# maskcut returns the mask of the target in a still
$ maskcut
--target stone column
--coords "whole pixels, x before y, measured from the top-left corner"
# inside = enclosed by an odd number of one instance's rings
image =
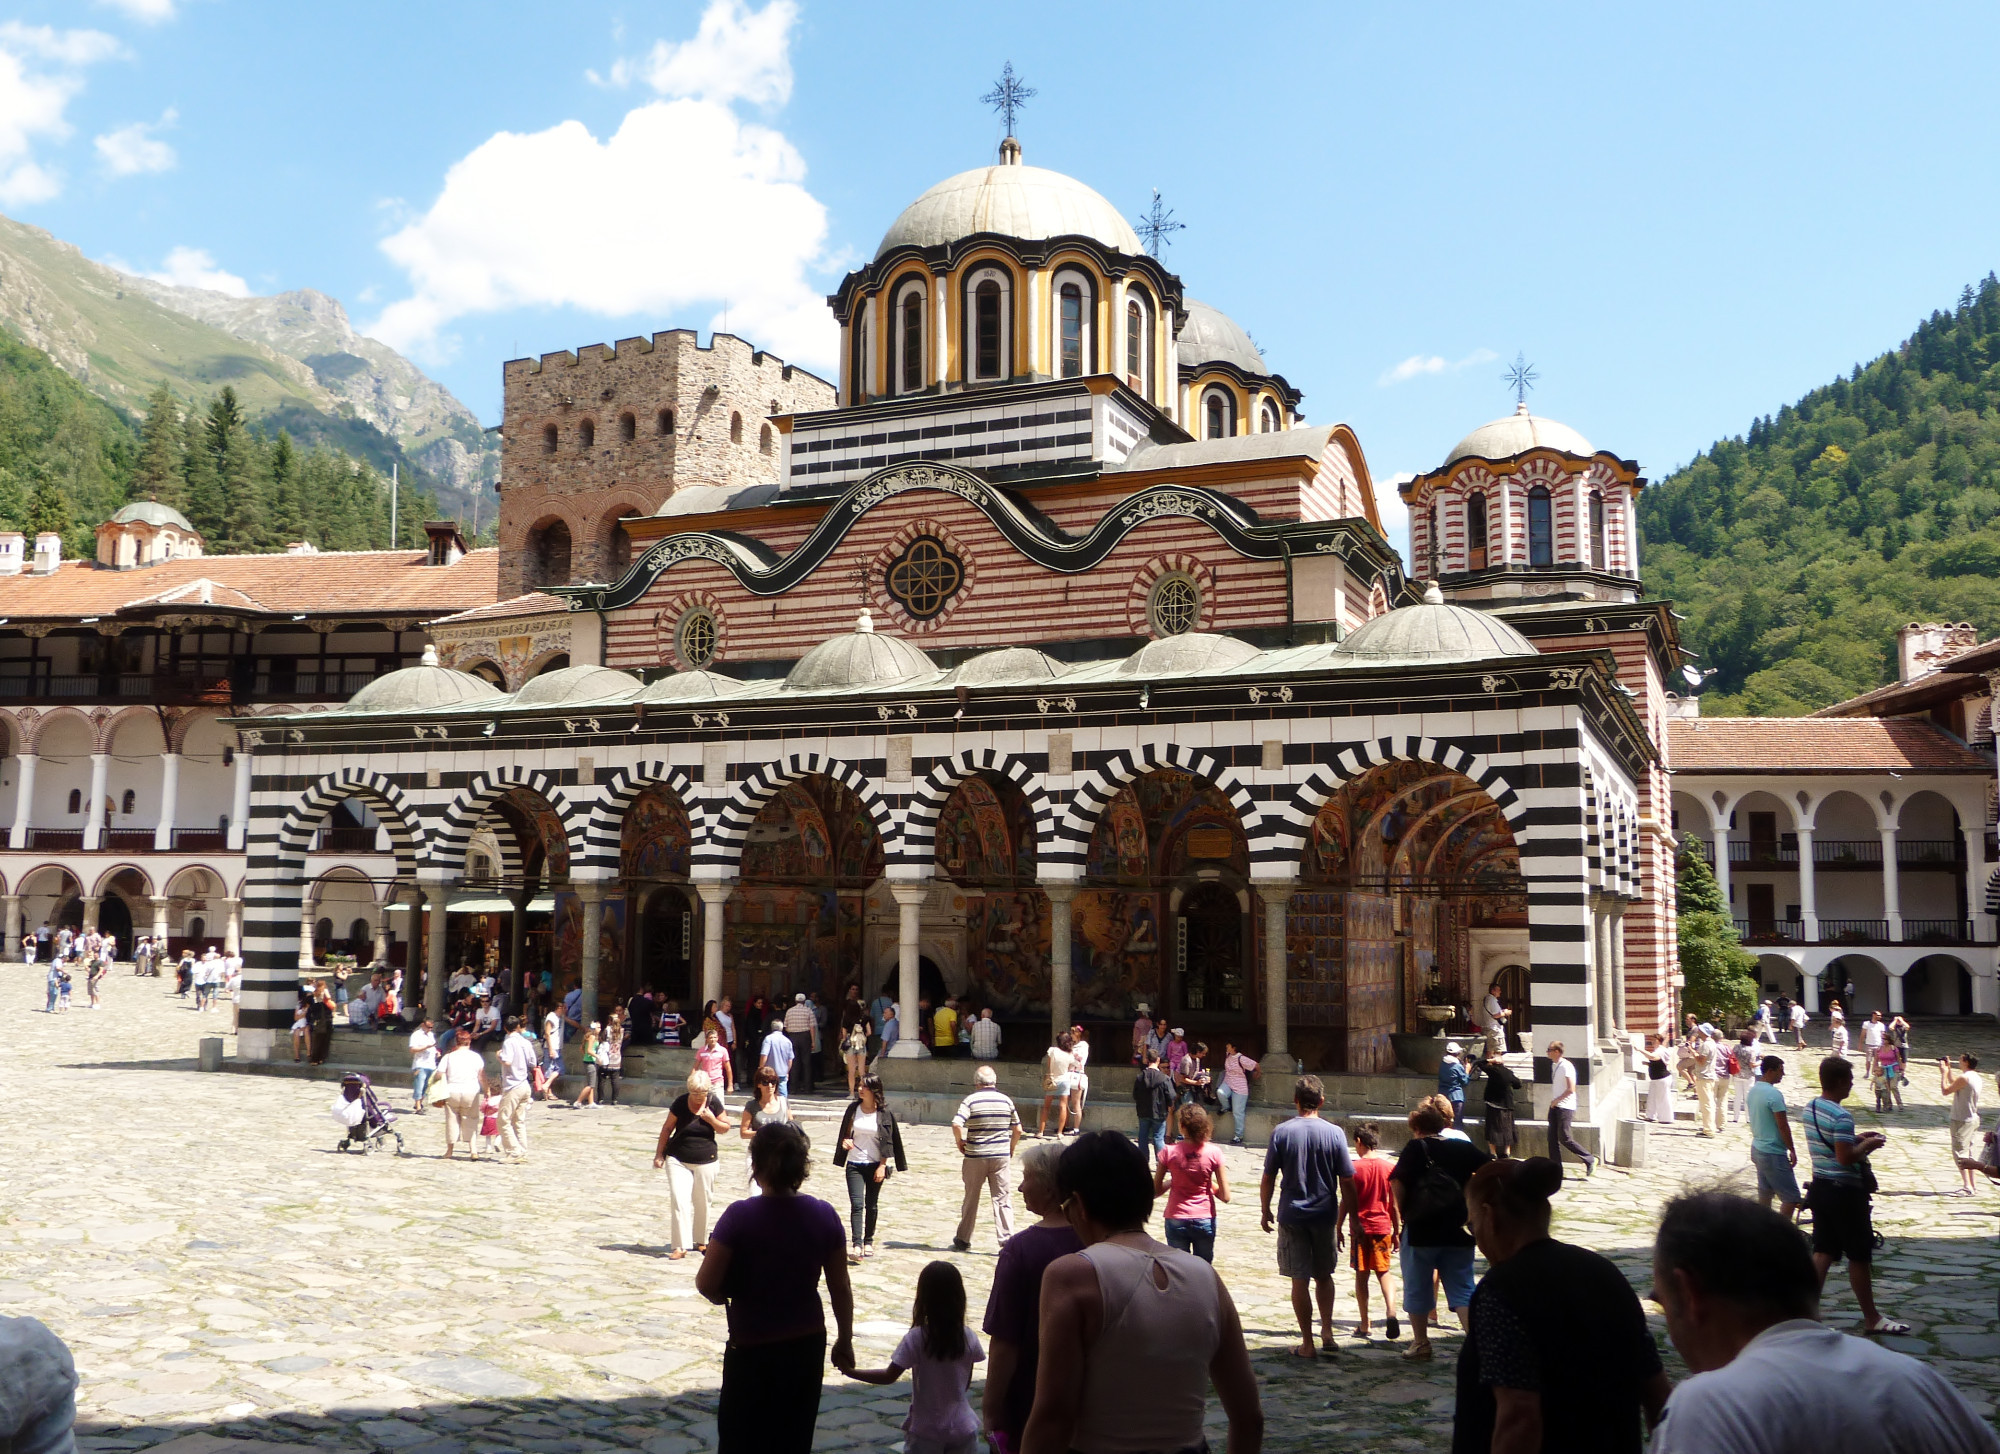
[[[153,912],[152,923],[150,933],[155,942],[157,953],[164,956],[166,949],[166,941],[169,936],[171,899],[167,896],[151,896],[150,901]]]
[[[226,898],[219,901],[225,908],[223,947],[225,953],[240,953],[242,924],[241,913],[242,900],[233,898]]]
[[[573,886],[582,906],[580,961],[580,983],[581,993],[579,1020],[586,1027],[596,1019],[598,993],[601,980],[601,951],[603,908],[603,885],[593,881],[580,881]]]
[[[1059,882],[1040,885],[1049,902],[1050,944],[1050,1007],[1052,1030],[1051,1041],[1070,1025],[1073,1006],[1072,925],[1072,906],[1077,887],[1073,882]]]
[[[23,923],[22,896],[18,894],[6,894],[4,898],[5,911],[4,930],[4,939],[0,939],[0,955],[17,950],[22,942]]]
[[[1797,830],[1800,902],[1803,940],[1808,943],[1818,942],[1814,848],[1815,828],[1802,826]]]
[[[1262,900],[1265,913],[1264,949],[1266,1041],[1264,1058],[1280,1060],[1289,1055],[1286,928],[1289,900],[1296,886],[1292,881],[1260,882],[1254,885]],[[1281,1075],[1287,1073],[1288,1067],[1279,1064],[1276,1072]]]
[[[371,962],[375,964],[387,964],[389,959],[389,916],[400,887],[392,883],[383,899],[374,905],[374,929]]]
[[[315,906],[309,896],[302,902],[300,919],[298,957],[299,968],[313,968],[316,962],[315,945]]]
[[[889,1053],[895,1058],[929,1058],[931,1054],[917,1008],[920,995],[919,952],[922,909],[929,895],[930,881],[891,882],[889,886],[899,908],[899,989],[898,996],[899,1038]]]
[[[238,747],[235,751],[235,775],[227,845],[231,851],[243,851],[246,841],[250,808],[252,765],[251,755],[246,748]]]
[[[703,1004],[722,997],[725,919],[724,907],[736,887],[735,881],[703,881],[693,884],[703,904],[703,945],[700,983]],[[747,1043],[756,1044],[763,1027],[751,1027],[751,1037]],[[743,1030],[739,1022],[738,1041],[744,1040]]]
[[[181,755],[175,752],[161,753],[162,770],[160,814],[154,837],[155,851],[166,851],[171,849],[178,808],[178,783]]]
[[[1892,1015],[1904,1013],[1905,1003],[1903,975],[1894,973],[1885,973],[1888,1003],[1887,1007],[1888,1013]]]
[[[442,1023],[446,1006],[448,922],[449,883],[433,882],[423,886],[429,902],[423,992],[423,1001],[426,1013],[435,1023]]]
[[[108,789],[108,771],[110,756],[106,753],[92,753],[90,759],[90,787],[84,803],[83,847],[85,851],[94,851],[102,846],[104,803]]]
[[[1888,927],[1888,943],[1902,942],[1902,919],[1899,896],[1899,866],[1897,862],[1897,847],[1898,829],[1892,826],[1881,830],[1882,855],[1882,885],[1884,914]]]
[[[1810,1014],[1817,1014],[1821,1011],[1820,996],[1820,978],[1825,966],[1816,971],[1801,963],[1801,979],[1805,1006]]]
[[[528,885],[511,896],[514,908],[510,918],[509,943],[505,967],[506,972],[500,976],[502,983],[518,982],[518,976],[525,959],[526,931],[526,915],[535,893],[534,886]]]
[[[84,932],[90,932],[98,928],[101,896],[83,896],[82,901],[82,928]]]
[[[32,808],[38,761],[37,753],[22,753],[17,759],[20,771],[15,816],[9,835],[9,848],[20,849],[28,846],[28,836],[32,827]]]
[[[1622,901],[1614,901],[1611,917],[1611,1022],[1614,1033],[1622,1034],[1626,1028],[1626,945],[1623,921],[1628,905]]]

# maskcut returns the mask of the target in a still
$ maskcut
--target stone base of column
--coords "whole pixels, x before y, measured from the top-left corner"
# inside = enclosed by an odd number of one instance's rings
[[[890,1047],[887,1053],[888,1058],[898,1059],[913,1058],[931,1058],[931,1049],[919,1039],[900,1039]]]

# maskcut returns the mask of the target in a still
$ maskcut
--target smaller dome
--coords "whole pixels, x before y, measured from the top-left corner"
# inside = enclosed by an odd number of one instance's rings
[[[629,697],[642,687],[639,679],[627,673],[596,665],[575,665],[542,674],[525,683],[513,697],[514,704],[543,706],[574,702],[597,702]]]
[[[1153,640],[1115,668],[1116,675],[1152,677],[1226,672],[1262,654],[1259,649],[1234,637],[1206,632],[1188,632]]]
[[[893,683],[936,674],[936,666],[924,652],[900,638],[875,633],[870,611],[862,610],[854,630],[820,643],[799,659],[785,679],[784,690],[802,692],[829,691]]]
[[[118,510],[109,520],[115,524],[139,522],[158,527],[174,527],[192,534],[198,533],[181,513],[169,506],[155,501],[142,501],[129,504]]]
[[[506,694],[482,677],[440,666],[435,646],[426,646],[420,665],[392,671],[360,688],[340,710],[357,713],[388,713],[444,709],[480,702],[501,700]]]
[[[1270,374],[1269,367],[1247,331],[1227,315],[1209,304],[1186,298],[1187,319],[1177,338],[1179,362],[1194,367],[1211,362],[1228,363],[1248,374],[1262,376]]]
[[[1055,679],[1066,671],[1066,666],[1036,649],[1025,647],[1007,647],[981,653],[968,659],[945,674],[941,684],[971,686],[1042,682]]]
[[[705,670],[689,670],[677,672],[646,685],[634,700],[646,703],[711,699],[740,693],[747,689],[747,684],[730,677]]]
[[[1539,650],[1513,626],[1490,613],[1445,603],[1437,585],[1428,586],[1422,604],[1395,609],[1361,625],[1329,653],[1337,664],[1481,661],[1492,658],[1539,656]]]
[[[1537,448],[1551,449],[1575,456],[1588,456],[1596,452],[1591,444],[1575,430],[1558,422],[1531,414],[1523,403],[1514,414],[1482,425],[1463,438],[1446,458],[1447,466],[1464,458],[1498,460],[1510,458]]]

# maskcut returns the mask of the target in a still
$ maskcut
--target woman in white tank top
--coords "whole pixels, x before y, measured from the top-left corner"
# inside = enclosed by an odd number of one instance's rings
[[[1145,1231],[1154,1197],[1144,1151],[1119,1132],[1082,1134],[1060,1157],[1056,1175],[1064,1212],[1085,1248],[1051,1263],[1043,1281],[1041,1358],[1034,1407],[1022,1439],[1021,1454],[1181,1454],[1206,1448],[1203,1421],[1211,1380],[1229,1421],[1230,1448],[1254,1448],[1262,1438],[1263,1418],[1238,1315],[1226,1288],[1210,1264],[1156,1241]]]

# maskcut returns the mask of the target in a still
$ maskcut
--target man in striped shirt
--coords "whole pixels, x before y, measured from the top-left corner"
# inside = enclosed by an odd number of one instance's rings
[[[1021,1121],[1013,1099],[997,1089],[997,1077],[992,1065],[981,1065],[975,1074],[976,1088],[961,1104],[952,1120],[953,1136],[962,1155],[963,1200],[959,1222],[950,1248],[955,1252],[968,1252],[982,1189],[991,1192],[998,1243],[1004,1245],[1012,1234],[1012,1212],[1007,1170],[1022,1133]]]

